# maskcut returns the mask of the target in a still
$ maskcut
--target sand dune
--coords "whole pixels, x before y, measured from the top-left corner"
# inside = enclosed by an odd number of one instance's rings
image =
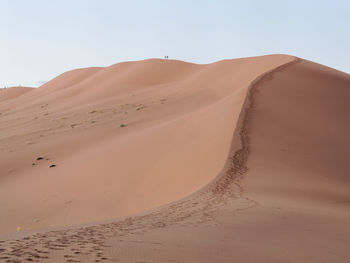
[[[0,231],[16,231],[17,227],[27,229],[74,224],[124,216],[165,204],[190,194],[210,181],[221,169],[228,153],[233,131],[250,81],[262,73],[291,59],[287,56],[266,56],[268,57],[224,61],[208,65],[195,65],[177,61],[151,60],[123,63],[102,69],[84,69],[65,73],[32,92],[15,101],[4,105],[11,110],[3,114],[1,140],[3,156],[0,161],[2,180],[0,198],[3,202],[1,211],[7,216],[0,219]],[[58,165],[53,169],[48,169],[51,164]],[[44,160],[37,161],[36,158],[43,156]]]
[[[46,262],[98,262],[102,261],[143,262],[349,262],[350,256],[348,249],[350,229],[348,140],[350,126],[346,120],[350,107],[347,102],[350,95],[350,76],[318,64],[284,55],[275,55],[224,61],[206,65],[196,65],[177,61],[155,60],[121,63],[105,68],[89,68],[64,73],[36,90],[0,104],[1,154],[0,200],[1,206],[0,230],[5,241],[0,243],[2,260],[28,259]],[[42,233],[40,229],[69,226],[101,220],[93,226],[86,225]],[[137,215],[115,219],[133,214]]]
[[[15,86],[17,87],[12,87],[0,89],[0,102],[8,101],[9,100],[20,97],[21,95],[33,90],[34,89],[29,87]]]

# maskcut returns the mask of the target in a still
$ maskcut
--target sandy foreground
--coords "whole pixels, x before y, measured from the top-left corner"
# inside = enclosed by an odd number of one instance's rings
[[[350,262],[350,161],[350,121],[350,75],[312,62],[285,55],[266,56],[222,61],[206,65],[200,65],[171,60],[149,60],[121,63],[104,68],[87,68],[67,72],[36,89],[17,87],[0,91],[0,262],[280,262]]]

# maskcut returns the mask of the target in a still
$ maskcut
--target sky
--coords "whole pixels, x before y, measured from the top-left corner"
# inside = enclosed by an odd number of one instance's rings
[[[95,66],[108,66],[119,62],[152,58],[163,58],[167,54],[169,58],[198,63],[210,63],[218,60],[271,54],[288,54],[307,59],[350,73],[350,0],[330,0],[241,0],[172,0],[109,0],[0,0],[0,87],[19,85],[36,87],[62,73],[75,68]]]

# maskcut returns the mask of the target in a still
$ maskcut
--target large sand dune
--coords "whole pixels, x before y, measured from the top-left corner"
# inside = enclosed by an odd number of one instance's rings
[[[0,251],[3,260],[22,259],[52,262],[97,262],[101,261],[144,262],[348,262],[350,258],[348,248],[350,233],[349,151],[350,75],[317,64],[285,55],[274,55],[260,57],[222,61],[205,66],[166,60],[150,60],[122,63],[105,68],[87,68],[64,73],[41,87],[18,97],[0,102],[0,175],[0,229],[3,240]],[[91,226],[65,227],[99,221]],[[46,232],[54,227],[64,227],[61,230]]]

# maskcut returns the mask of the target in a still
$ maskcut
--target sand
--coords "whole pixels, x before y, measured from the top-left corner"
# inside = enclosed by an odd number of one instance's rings
[[[347,121],[350,92],[350,76],[327,67],[286,55],[266,56],[222,61],[205,66],[170,60],[149,60],[116,64],[106,68],[88,68],[67,72],[40,87],[17,97],[0,102],[0,153],[0,213],[0,261],[23,260],[45,262],[316,262],[349,262],[348,246],[350,242],[349,173],[348,155],[350,126]]]
[[[16,86],[15,87],[3,88],[0,89],[0,102],[6,102],[12,99],[18,99],[21,95],[33,90],[33,88],[28,87]]]

